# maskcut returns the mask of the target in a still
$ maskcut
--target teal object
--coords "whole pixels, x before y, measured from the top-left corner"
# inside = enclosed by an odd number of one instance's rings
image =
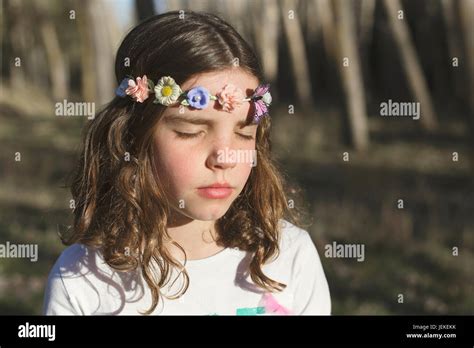
[[[252,308],[237,308],[236,314],[239,315],[252,315],[265,314],[265,308],[263,307],[256,307]]]

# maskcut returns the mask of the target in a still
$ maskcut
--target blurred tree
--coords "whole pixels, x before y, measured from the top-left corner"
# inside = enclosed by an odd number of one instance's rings
[[[27,73],[25,70],[28,68],[27,59],[27,49],[32,38],[32,36],[26,35],[25,31],[27,28],[28,18],[26,15],[29,11],[25,11],[23,2],[19,0],[15,1],[6,1],[2,7],[8,15],[7,19],[9,24],[6,32],[8,36],[7,39],[12,52],[9,52],[8,59],[10,70],[10,83],[13,89],[21,88],[25,85]]]
[[[32,3],[32,8],[39,23],[39,27],[41,36],[48,62],[47,67],[48,67],[52,90],[52,95],[55,100],[61,100],[67,97],[69,93],[68,74],[64,57],[63,51],[60,46],[58,34],[50,13],[51,12],[47,3],[36,1]]]
[[[365,97],[368,103],[370,103],[372,94],[371,92],[372,80],[372,74],[373,72],[370,65],[370,51],[372,42],[374,35],[373,35],[375,16],[376,0],[361,0],[360,2],[359,15],[358,36],[361,67],[364,83],[366,87],[365,90]]]
[[[425,130],[432,131],[437,128],[437,121],[436,116],[431,98],[426,81],[417,56],[416,49],[412,41],[408,27],[405,22],[404,17],[399,19],[399,16],[404,16],[403,6],[399,0],[383,0],[388,17],[388,21],[397,45],[398,51],[402,59],[406,77],[409,83],[409,86],[417,101],[420,102],[422,113],[420,119],[421,125]]]
[[[321,26],[318,13],[316,9],[317,5],[316,4],[317,0],[307,0],[300,3],[300,7],[299,11],[302,15],[302,20],[305,31],[305,36],[308,41],[314,40],[315,41],[319,39],[320,30]]]
[[[464,44],[467,78],[468,84],[465,89],[466,90],[467,104],[467,120],[470,130],[470,141],[471,149],[470,153],[472,177],[474,185],[474,1],[468,0],[460,0],[459,5],[460,15],[461,19],[462,35],[464,39]]]
[[[255,38],[256,43],[255,47],[261,60],[264,74],[265,80],[272,84],[276,83],[278,71],[278,53],[279,19],[279,11],[277,2],[271,1],[264,4],[261,2],[255,3],[255,11],[251,11]],[[265,23],[265,30],[262,30],[262,23]]]
[[[360,45],[365,47],[369,46],[373,36],[372,35],[374,22],[375,10],[376,3],[375,0],[362,0],[360,4],[360,16],[359,37]]]
[[[335,44],[336,40],[334,12],[333,12],[330,0],[316,0],[317,7],[318,19],[321,20],[321,26],[324,46],[328,56],[332,58],[332,61],[336,56],[336,51]]]
[[[108,30],[112,26],[105,24],[114,18],[108,15],[111,11],[107,7],[106,3],[102,2],[87,0],[76,1],[76,7],[78,10],[77,21],[80,38],[81,54],[82,82],[82,94],[84,99],[90,101],[94,101],[101,105],[107,103],[113,95],[116,83],[114,76],[113,68],[114,50],[112,44],[112,39]]]
[[[138,18],[138,22],[140,22],[149,17],[155,14],[155,7],[153,1],[154,0],[135,0],[135,5],[136,13]]]
[[[459,33],[459,23],[455,6],[455,3],[451,0],[441,0],[442,7],[443,17],[445,24],[448,47],[449,62],[452,67],[452,59],[456,57],[459,61],[462,56],[462,50]],[[455,95],[462,96],[463,91],[462,75],[458,73],[452,74],[453,82],[453,88]]]
[[[297,0],[283,0],[283,6],[280,7],[281,11],[283,27],[290,55],[290,62],[292,69],[294,80],[298,101],[307,106],[313,106],[310,77],[304,39],[301,28],[297,11]]]
[[[367,150],[369,143],[369,139],[364,87],[360,65],[359,53],[358,52],[354,12],[350,2],[343,0],[335,0],[335,6],[338,40],[338,59],[337,63],[339,68],[343,87],[346,98],[347,111],[349,120],[351,139],[353,146],[358,150]]]

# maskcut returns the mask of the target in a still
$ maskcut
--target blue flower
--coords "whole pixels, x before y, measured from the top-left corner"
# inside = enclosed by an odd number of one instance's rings
[[[187,92],[187,100],[189,104],[189,106],[193,107],[197,109],[203,109],[207,107],[209,103],[210,98],[210,94],[206,88],[202,87],[196,87],[194,88],[193,88]]]
[[[120,97],[126,97],[126,90],[129,86],[128,81],[129,83],[130,78],[124,78],[121,82],[120,84],[115,91],[115,94]]]

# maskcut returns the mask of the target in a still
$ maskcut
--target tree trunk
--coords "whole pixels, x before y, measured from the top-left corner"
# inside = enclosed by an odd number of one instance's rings
[[[39,36],[46,58],[47,62],[44,70],[48,71],[51,85],[51,93],[54,100],[61,100],[66,98],[69,94],[69,77],[67,65],[65,58],[64,50],[61,49],[59,37],[53,20],[51,16],[51,6],[42,2],[33,2],[29,9],[33,13],[27,17],[36,19],[39,29]],[[40,61],[35,61],[30,64],[32,71],[35,71],[41,63]],[[30,49],[32,57],[37,44],[35,44]]]
[[[296,91],[298,100],[303,104],[310,107],[313,106],[310,77],[304,40],[297,16],[296,12],[297,4],[296,0],[284,0],[281,10],[283,27],[285,33],[291,59],[291,64],[294,77]],[[293,9],[295,18],[291,19],[288,16],[288,11]]]
[[[121,30],[116,16],[108,16],[108,20],[104,24],[107,34],[109,38],[111,50],[112,51],[113,59],[115,58],[116,51],[120,45],[121,41],[123,38],[123,34]],[[113,7],[113,3],[103,2],[103,6],[105,13],[110,13],[114,11]]]
[[[474,37],[474,3],[470,0],[460,0],[459,7],[463,36],[465,44],[464,46],[467,77],[468,84],[466,90],[468,112],[467,119],[471,133],[470,140],[471,149],[470,153],[471,167],[473,182],[474,185],[474,96]]]
[[[468,84],[467,88],[468,94],[467,94],[470,111],[474,113],[474,97],[473,99],[474,91],[474,3],[470,0],[460,0],[459,5],[461,21],[461,25],[464,39],[465,56],[465,60]]]
[[[52,95],[55,100],[62,100],[68,96],[68,76],[64,59],[61,48],[60,48],[58,36],[55,28],[52,22],[47,18],[41,18],[40,30],[47,57],[49,73],[52,86]]]
[[[234,27],[244,38],[248,40],[252,37],[252,33],[250,32],[249,27],[243,20],[248,15],[244,12],[247,7],[247,0],[240,0],[238,1],[226,1],[225,3],[227,7],[225,12],[228,14],[229,22],[231,22]]]
[[[338,43],[338,64],[347,104],[351,137],[352,143],[356,150],[365,151],[368,147],[369,143],[369,139],[366,110],[364,89],[357,46],[356,28],[354,12],[349,1],[342,0],[337,0],[335,3]],[[343,57],[349,58],[348,66],[343,66]]]
[[[13,89],[23,89],[26,84],[27,77],[26,76],[25,70],[27,66],[27,49],[25,33],[26,27],[22,20],[22,14],[24,4],[20,1],[11,1],[5,4],[9,6],[6,10],[10,16],[10,25],[8,29],[9,38],[8,38],[12,48],[11,55],[8,60],[10,68],[10,83]],[[20,65],[16,65],[18,62]]]
[[[367,47],[369,46],[372,39],[372,34],[374,21],[375,11],[375,4],[376,6],[375,0],[362,0],[361,4],[360,19],[360,42],[362,46]]]
[[[422,127],[426,130],[431,131],[437,129],[437,120],[433,105],[424,75],[419,62],[415,48],[410,35],[408,27],[405,22],[405,19],[398,19],[398,10],[404,10],[399,0],[383,0],[392,32],[402,59],[405,72],[410,88],[416,99],[420,102],[421,108],[421,115],[420,119]]]
[[[462,51],[457,24],[457,19],[454,4],[454,2],[450,0],[441,0],[443,18],[445,23],[446,29],[446,34],[449,53],[449,60],[448,64],[451,69],[453,78],[453,88],[455,96],[461,97],[464,89],[463,84],[463,79],[460,73],[461,69],[460,66],[456,68],[452,67],[452,59],[457,56],[459,65],[461,65],[462,57]]]
[[[258,50],[260,59],[261,59],[265,81],[272,83],[276,83],[278,71],[278,46],[279,24],[279,13],[278,4],[274,1],[263,4],[260,2],[255,2],[253,6],[260,6],[256,11],[252,11],[252,16],[254,33],[256,40],[256,44],[255,48]],[[265,30],[261,30],[262,23],[265,23]],[[265,7],[260,10],[261,5]]]
[[[92,36],[91,44],[93,48],[91,52],[94,58],[94,69],[90,72],[95,72],[94,79],[96,86],[96,92],[95,101],[101,105],[107,103],[113,96],[116,83],[114,76],[113,61],[114,57],[114,53],[112,49],[111,39],[108,34],[107,27],[108,16],[100,2],[87,0],[85,2],[87,10],[87,15],[90,19],[90,24]]]
[[[331,60],[336,57],[336,51],[335,44],[336,36],[334,22],[334,15],[329,0],[317,0],[317,10],[319,14],[318,16],[321,21],[321,26],[324,46],[326,51],[327,57]]]
[[[375,0],[362,0],[360,5],[359,24],[359,40],[362,76],[366,86],[365,91],[368,93],[364,96],[369,104],[372,102],[372,76],[373,72],[370,65],[369,58],[371,43],[373,39],[373,35],[375,12],[375,8],[376,4]]]
[[[320,32],[320,25],[321,27],[320,21],[319,14],[317,10],[316,0],[308,0],[304,1],[305,9],[304,7],[305,23],[305,27],[306,37],[314,41],[318,40]]]
[[[135,0],[135,6],[136,14],[138,18],[138,22],[140,22],[149,17],[155,14],[155,9],[154,5],[153,0]]]
[[[76,0],[75,5],[77,12],[76,20],[78,28],[79,37],[81,76],[81,92],[83,100],[89,102],[94,100],[96,93],[96,86],[94,80],[95,65],[92,53],[93,45],[91,41],[92,39],[92,35],[90,25],[90,19],[87,13],[86,1]]]

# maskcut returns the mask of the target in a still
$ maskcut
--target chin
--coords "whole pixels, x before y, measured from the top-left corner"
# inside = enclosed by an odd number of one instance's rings
[[[189,217],[196,220],[205,221],[213,221],[217,220],[223,216],[228,210],[231,205],[227,202],[217,202],[209,204],[201,204],[194,207],[189,207],[183,213]]]

